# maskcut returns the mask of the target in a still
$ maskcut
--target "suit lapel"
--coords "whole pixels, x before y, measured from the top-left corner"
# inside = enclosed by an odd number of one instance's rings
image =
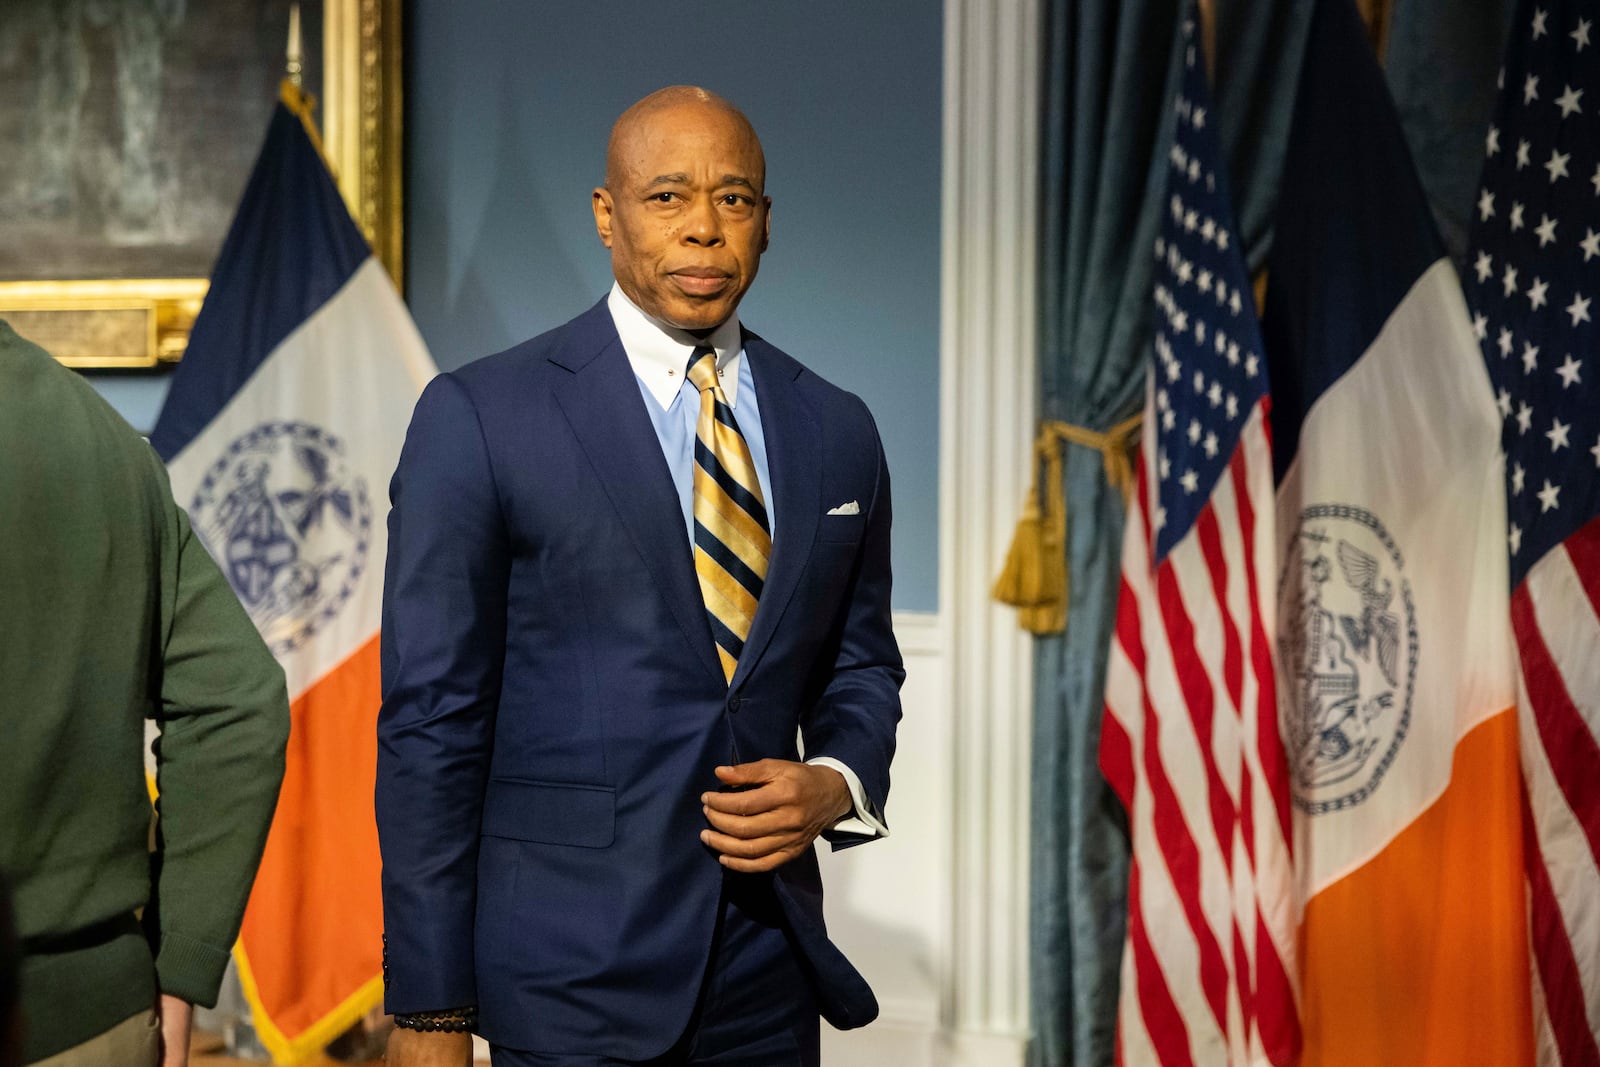
[[[556,387],[555,395],[578,442],[598,474],[600,482],[689,642],[707,669],[722,678],[685,531],[680,503],[655,430],[644,408],[642,395],[604,301],[573,322],[570,336],[550,359],[573,373]]]
[[[755,383],[767,451],[777,523],[773,539],[773,556],[751,629],[731,685],[736,689],[756,665],[774,635],[808,561],[817,530],[821,500],[821,427],[795,385],[802,366],[747,332],[744,347]]]

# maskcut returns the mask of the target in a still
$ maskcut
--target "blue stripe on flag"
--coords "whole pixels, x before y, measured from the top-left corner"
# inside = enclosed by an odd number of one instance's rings
[[[217,260],[210,286],[151,440],[163,460],[171,461],[211,422],[260,365],[289,334],[331,298],[371,254],[317,150],[297,116],[279,102],[237,212]]]
[[[1280,481],[1297,451],[1302,420],[1314,401],[1358,361],[1423,272],[1445,255],[1385,81],[1352,0],[1319,0],[1312,20],[1286,156],[1268,275],[1269,287],[1262,326],[1273,394],[1272,426],[1275,473]]]

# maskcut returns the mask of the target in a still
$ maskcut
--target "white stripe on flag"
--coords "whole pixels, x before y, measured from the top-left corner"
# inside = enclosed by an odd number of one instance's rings
[[[280,656],[292,701],[377,634],[381,619],[382,575],[387,543],[387,490],[415,401],[435,370],[421,338],[379,262],[369,257],[334,296],[284,339],[194,440],[168,464],[175,497],[187,507],[213,466],[226,460],[234,443],[265,423],[295,421],[316,426],[341,441],[348,472],[364,485],[370,516],[365,567],[349,598],[339,611],[291,654]],[[198,531],[204,527],[204,516],[190,515]]]
[[[1238,995],[1239,965],[1234,949],[1239,895],[1254,892],[1249,867],[1235,852],[1236,819],[1229,816],[1238,810],[1240,768],[1239,717],[1227,694],[1220,668],[1223,657],[1223,625],[1211,574],[1195,534],[1176,545],[1167,561],[1183,602],[1177,611],[1186,614],[1194,631],[1193,664],[1198,680],[1211,691],[1212,719],[1208,736],[1200,737],[1193,708],[1176,686],[1161,692],[1160,714],[1164,723],[1162,761],[1168,769],[1201,858],[1201,902],[1206,921],[1228,975],[1219,1038],[1225,1042],[1230,1063],[1243,1062],[1242,1011]],[[1175,656],[1164,628],[1147,634],[1147,647],[1160,648],[1163,659]],[[1214,515],[1232,502],[1231,486],[1225,475],[1212,497]],[[1213,805],[1222,809],[1220,821]]]
[[[1600,693],[1600,623],[1571,558],[1564,547],[1550,552],[1531,568],[1525,580],[1543,639],[1570,693],[1575,695]],[[1595,716],[1600,710],[1577,698],[1576,704],[1591,735],[1600,738]]]
[[[1535,1060],[1537,1067],[1561,1067],[1561,1057],[1550,1022],[1542,983],[1537,964],[1530,953],[1531,992],[1531,1014],[1534,1022]]]
[[[1405,561],[1401,578],[1415,597],[1418,653],[1409,732],[1377,788],[1361,804],[1297,819],[1295,850],[1305,900],[1370,860],[1443,793],[1450,781],[1456,742],[1482,721],[1510,707],[1514,696],[1509,628],[1502,626],[1508,578],[1504,547],[1503,457],[1499,449],[1499,419],[1452,265],[1440,259],[1417,280],[1363,356],[1313,403],[1303,422],[1298,452],[1278,489],[1279,559],[1289,559],[1304,507],[1331,504],[1360,507],[1381,522]],[[1394,611],[1404,620],[1403,588],[1394,593]]]
[[[1277,960],[1290,961],[1295,957],[1293,940],[1300,923],[1301,902],[1296,894],[1293,859],[1285,844],[1292,833],[1292,825],[1284,825],[1279,814],[1280,802],[1287,806],[1287,798],[1274,794],[1272,777],[1286,775],[1287,767],[1276,767],[1270,774],[1259,742],[1263,732],[1277,736],[1276,698],[1263,705],[1263,697],[1276,694],[1276,680],[1266,680],[1272,692],[1263,694],[1263,680],[1253,666],[1257,653],[1267,663],[1276,663],[1277,607],[1276,539],[1273,520],[1275,509],[1271,448],[1264,431],[1243,434],[1240,447],[1253,522],[1250,547],[1257,596],[1259,642],[1252,631],[1247,600],[1240,619],[1245,665],[1246,742],[1242,751],[1251,777],[1255,859],[1256,899]],[[1249,572],[1241,559],[1237,572],[1242,596],[1247,597]],[[1286,967],[1291,983],[1298,977],[1293,967]],[[1252,959],[1261,950],[1252,942]],[[1237,521],[1244,513],[1236,511],[1233,516]],[[1238,544],[1243,551],[1243,531]]]
[[[1561,915],[1562,925],[1579,969],[1579,977],[1585,989],[1586,1012],[1592,1032],[1600,1033],[1600,1007],[1589,992],[1597,988],[1596,964],[1592,956],[1593,947],[1600,942],[1600,903],[1589,890],[1600,878],[1586,835],[1554,778],[1544,748],[1535,741],[1521,746],[1522,767],[1539,847]],[[1519,731],[1536,739],[1538,727],[1519,676]],[[1541,1033],[1548,1037],[1547,1028],[1539,1027]]]
[[[1172,733],[1160,724],[1168,718],[1157,705],[1152,680],[1159,670],[1151,664],[1161,656],[1150,646],[1151,631],[1159,629],[1145,615],[1155,609],[1149,583],[1148,551],[1143,536],[1130,532],[1143,525],[1143,508],[1135,498],[1127,519],[1130,534],[1124,542],[1123,578],[1128,583],[1140,615],[1139,632],[1145,644],[1146,666],[1143,682],[1119,643],[1113,643],[1108,673],[1107,706],[1128,733],[1134,770],[1133,796],[1129,814],[1133,859],[1139,869],[1140,893],[1128,906],[1137,910],[1149,938],[1159,973],[1132,978],[1137,966],[1131,947],[1124,955],[1123,1004],[1139,1006],[1139,1032],[1148,1033],[1137,985],[1146,979],[1167,988],[1187,1031],[1191,1057],[1196,1064],[1207,1063],[1206,1048],[1216,1051],[1221,1035],[1200,983],[1200,954],[1195,934],[1188,921],[1155,828],[1155,801],[1144,765],[1150,730],[1157,730],[1155,744],[1159,748],[1162,734]],[[1152,1047],[1148,1059],[1133,1059],[1131,1047],[1124,1046],[1126,1066],[1161,1063]],[[1171,817],[1190,824],[1189,833],[1203,850],[1205,838],[1194,832],[1192,821],[1175,811]],[[1149,699],[1156,721],[1146,716],[1145,701]],[[1163,686],[1170,689],[1175,683],[1169,679]]]
[[[1118,1000],[1118,1041],[1120,1048],[1119,1067],[1135,1067],[1160,1063],[1142,1016],[1140,1001],[1137,996],[1123,995]],[[1125,939],[1121,960],[1120,973],[1126,975],[1134,972],[1133,950],[1131,942]]]
[[[1522,763],[1539,846],[1584,991],[1584,1004],[1591,1033],[1600,1034],[1600,902],[1593,890],[1600,882],[1600,870],[1589,837],[1551,769],[1524,680],[1519,673],[1519,729],[1523,732]],[[1580,711],[1594,713],[1578,695],[1600,693],[1600,622],[1566,550],[1558,546],[1538,562],[1525,579],[1537,626],[1555,666]],[[1592,734],[1596,724],[1586,714],[1585,722]]]

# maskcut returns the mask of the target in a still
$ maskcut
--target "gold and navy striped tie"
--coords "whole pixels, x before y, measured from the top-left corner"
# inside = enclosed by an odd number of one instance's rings
[[[691,356],[687,376],[700,393],[693,485],[694,551],[695,568],[725,676],[730,684],[751,626],[768,569],[772,547],[770,525],[752,458],[719,382],[714,350],[701,346]]]

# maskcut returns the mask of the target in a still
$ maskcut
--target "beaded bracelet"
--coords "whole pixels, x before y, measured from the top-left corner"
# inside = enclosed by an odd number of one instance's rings
[[[397,1027],[426,1032],[471,1032],[476,1028],[478,1010],[474,1007],[439,1011],[402,1014],[393,1015],[394,1022]]]

